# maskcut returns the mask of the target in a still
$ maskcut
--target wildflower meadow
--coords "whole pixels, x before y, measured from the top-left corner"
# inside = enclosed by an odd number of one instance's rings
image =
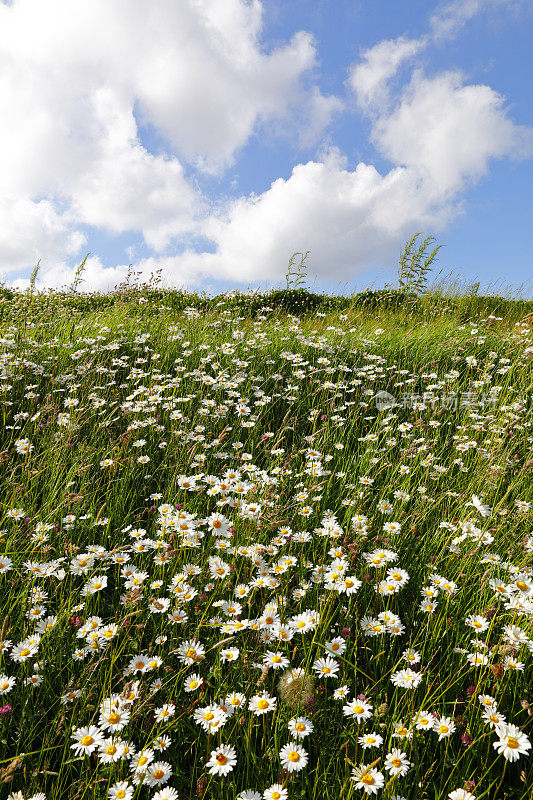
[[[126,290],[109,301],[79,294],[33,292],[4,294],[0,303],[1,412],[0,581],[0,796],[12,800],[302,800],[379,797],[385,800],[526,800],[532,796],[533,682],[533,335],[520,305],[475,297],[452,303],[443,298],[392,304],[320,300],[308,306],[304,289],[293,295],[301,306],[273,307],[268,297],[218,296],[209,303]]]

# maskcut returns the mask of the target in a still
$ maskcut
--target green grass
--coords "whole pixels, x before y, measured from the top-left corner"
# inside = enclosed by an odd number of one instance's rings
[[[493,747],[499,736],[483,716],[480,695],[491,695],[505,721],[532,739],[533,563],[531,457],[533,339],[522,317],[533,309],[532,301],[434,291],[401,304],[357,298],[310,299],[308,293],[208,298],[158,290],[122,290],[106,297],[57,293],[4,296],[0,305],[2,432],[0,451],[0,597],[2,603],[0,685],[17,682],[0,697],[0,797],[95,800],[116,796],[118,781],[127,781],[135,798],[238,798],[246,789],[268,797],[328,799],[368,797],[352,777],[356,769],[373,764],[377,797],[437,800],[463,788],[479,799],[527,800],[533,775],[527,752],[511,763]],[[126,757],[109,764],[96,752],[79,756],[72,747],[76,730],[101,724],[101,704],[118,695],[130,719],[117,735],[139,754],[167,735],[170,745],[153,756],[173,772],[165,786],[152,788]],[[301,771],[284,771],[279,753],[292,739],[287,723],[299,715],[313,723],[313,731],[301,743],[309,760]],[[246,696],[241,706],[208,734],[194,721],[195,710],[225,703],[233,691]],[[236,764],[226,777],[210,774],[206,762],[222,743],[235,748]],[[332,678],[316,672],[315,665],[335,637],[344,640]],[[343,705],[364,694],[373,715],[360,723],[343,713]],[[415,728],[421,712],[442,717],[450,735]],[[263,690],[276,700],[276,709],[256,717],[247,704]],[[415,651],[415,689],[396,686],[398,672],[410,666],[405,651]],[[394,747],[410,762],[406,775],[396,777],[385,767]],[[204,648],[200,658],[187,665],[180,647],[196,637]],[[308,675],[303,692],[279,679],[291,667]],[[396,397],[397,406],[380,410],[374,398],[382,390]],[[288,667],[265,669],[267,652],[287,658]],[[80,626],[96,616],[96,638],[79,636]],[[307,612],[311,629],[299,633],[295,618]],[[208,520],[216,511],[224,516],[221,536]],[[473,614],[486,619],[479,633],[465,622]],[[201,687],[186,693],[185,680],[197,672]],[[473,494],[492,509],[486,517],[472,505]],[[372,734],[383,741],[365,750],[360,738]],[[302,305],[302,314],[287,314],[287,298]],[[342,592],[342,577],[360,587],[352,595]],[[173,703],[173,715],[157,722],[157,711]],[[224,629],[231,619],[248,620],[242,630]],[[224,662],[221,652],[236,647],[239,658]],[[434,593],[435,609],[423,611],[421,601]],[[276,638],[293,620],[291,641]],[[333,698],[339,686],[347,686],[347,699]],[[186,617],[177,624],[168,617],[181,609]],[[42,619],[51,623],[32,644]],[[153,667],[134,672],[141,658]],[[409,737],[394,736],[401,722]],[[102,587],[85,593],[94,578]],[[470,664],[477,651],[485,664]]]

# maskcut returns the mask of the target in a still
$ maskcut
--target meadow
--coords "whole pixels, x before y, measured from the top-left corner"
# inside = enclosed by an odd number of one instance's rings
[[[436,292],[417,302],[323,298],[312,302],[304,290],[277,306],[269,296],[234,294],[212,300],[154,290],[116,292],[112,299],[71,293],[35,293],[1,293],[0,332],[2,439],[0,445],[0,797],[12,800],[185,800],[334,800],[375,797],[391,800],[526,800],[532,796],[533,658],[533,338],[524,303],[493,297],[446,298]]]

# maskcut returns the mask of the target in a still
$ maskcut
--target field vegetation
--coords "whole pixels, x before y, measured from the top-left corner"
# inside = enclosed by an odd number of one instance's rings
[[[233,292],[215,297],[127,283],[106,296],[79,292],[79,283],[62,292],[37,292],[34,278],[27,293],[2,292],[0,306],[1,411],[3,423],[0,446],[0,796],[18,800],[185,800],[332,800],[373,796],[389,800],[528,800],[532,791],[533,639],[532,336],[528,319],[533,301],[426,286],[423,266],[429,254],[412,240],[401,285],[336,297],[310,293],[290,270],[286,287],[269,293]]]

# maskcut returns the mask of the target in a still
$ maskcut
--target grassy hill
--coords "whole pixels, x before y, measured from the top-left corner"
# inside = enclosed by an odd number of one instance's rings
[[[532,460],[533,343],[528,320],[533,301],[409,290],[368,291],[349,297],[320,296],[299,288],[213,297],[146,286],[107,294],[1,291],[0,314],[2,440],[0,446],[0,593],[4,610],[0,638],[0,796],[97,800],[104,798],[327,799],[340,797],[527,799],[531,791],[533,611]]]

